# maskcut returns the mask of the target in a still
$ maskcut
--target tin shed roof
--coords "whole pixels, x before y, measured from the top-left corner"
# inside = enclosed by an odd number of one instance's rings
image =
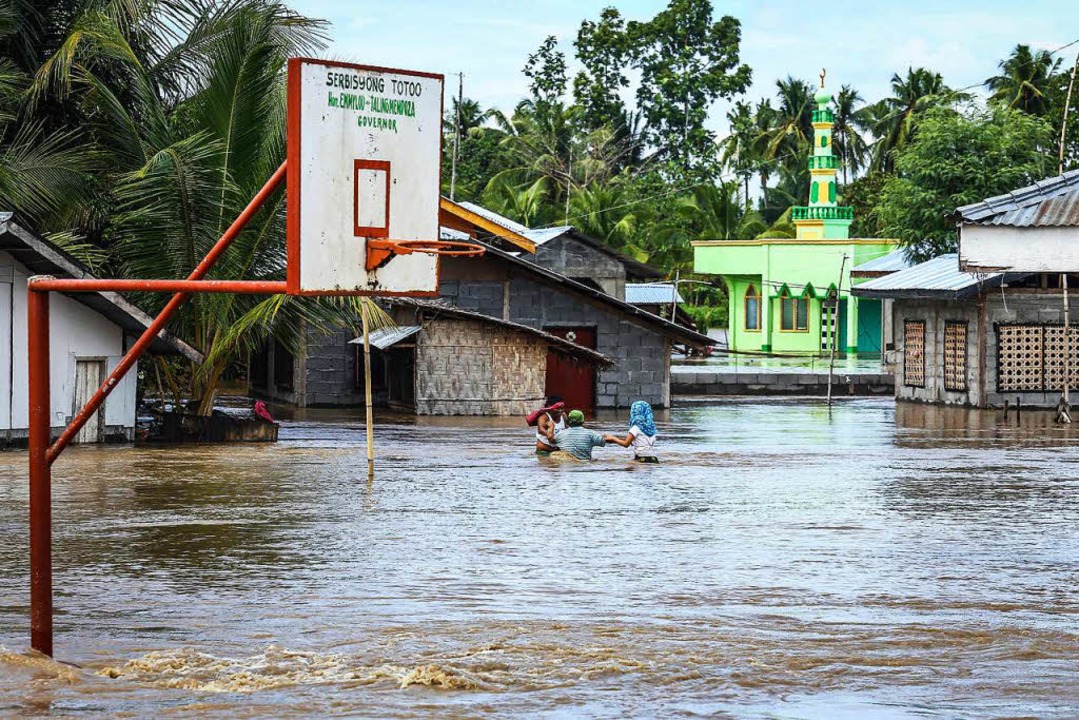
[[[1079,170],[1074,170],[1011,192],[958,208],[952,216],[957,221],[972,224],[991,225],[1004,225],[1016,227],[1070,227],[1079,226]]]
[[[918,298],[959,299],[975,296],[984,290],[999,287],[1005,280],[1018,279],[1027,275],[1022,273],[972,273],[959,270],[957,253],[942,255],[909,268],[874,279],[853,287],[851,292],[857,297],[884,298]]]
[[[675,295],[673,283],[626,283],[625,288],[625,302],[634,305],[646,305],[671,304],[676,301],[681,304],[685,302],[680,293]]]
[[[898,249],[891,252],[858,265],[851,269],[851,276],[855,278],[878,277],[910,268],[914,264],[907,256],[905,250]]]

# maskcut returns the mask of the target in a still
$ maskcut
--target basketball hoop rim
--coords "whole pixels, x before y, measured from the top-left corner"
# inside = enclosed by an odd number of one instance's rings
[[[367,267],[368,271],[381,267],[394,256],[417,253],[451,257],[478,257],[484,254],[485,248],[479,244],[463,241],[423,240],[402,240],[370,238],[366,240],[367,256]]]
[[[483,255],[485,251],[484,247],[476,243],[463,241],[368,239],[367,243],[368,249],[388,251],[392,254],[402,255],[415,253],[450,256],[471,257]]]

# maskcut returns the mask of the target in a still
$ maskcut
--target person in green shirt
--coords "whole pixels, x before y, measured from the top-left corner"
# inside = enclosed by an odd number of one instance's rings
[[[583,412],[579,410],[573,410],[567,415],[568,428],[555,432],[554,440],[558,449],[580,460],[592,460],[592,448],[605,446],[606,442],[602,434],[583,427],[585,418]]]

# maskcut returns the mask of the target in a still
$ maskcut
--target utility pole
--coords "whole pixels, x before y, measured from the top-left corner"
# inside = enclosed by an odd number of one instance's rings
[[[461,123],[461,108],[463,100],[463,71],[459,74],[459,91],[456,105],[455,120],[454,145],[451,166],[451,176],[450,201],[455,200],[455,189],[457,174],[457,165],[459,156]]]
[[[566,176],[566,188],[565,211],[564,225],[569,225],[570,196],[572,181],[572,148],[570,148],[568,158],[568,164]]]
[[[1058,170],[1059,175],[1063,174],[1066,129],[1068,120],[1069,108],[1077,71],[1079,71],[1079,53],[1077,53],[1075,62],[1071,74],[1065,101],[1060,139],[1059,147]]]

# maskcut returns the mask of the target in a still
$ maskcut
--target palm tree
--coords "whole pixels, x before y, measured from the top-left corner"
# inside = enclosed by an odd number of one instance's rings
[[[756,169],[759,159],[756,155],[758,136],[752,107],[747,103],[738,101],[727,115],[731,128],[730,134],[721,142],[722,160],[742,181],[744,188],[744,197],[748,203],[749,189],[749,181]]]
[[[308,54],[322,46],[322,24],[297,15],[282,5],[268,0],[237,0],[225,4],[109,3],[85,2],[59,48],[38,70],[32,91],[36,98],[74,98],[84,112],[113,187],[112,247],[117,269],[131,278],[185,278],[284,158],[285,132],[284,66],[289,56]],[[174,327],[207,356],[203,365],[191,368],[189,391],[201,414],[210,414],[222,375],[229,367],[272,334],[294,353],[303,349],[305,324],[322,327],[356,319],[359,303],[298,301],[282,296],[261,300],[247,295],[195,295],[177,316]],[[211,273],[209,277],[258,280],[283,278],[285,259],[284,193],[278,193],[254,218]],[[159,309],[165,298],[153,295],[140,300],[150,309]]]
[[[77,223],[77,215],[80,204],[88,199],[86,190],[92,165],[92,155],[74,130],[48,131],[40,120],[26,117],[23,95],[31,80],[8,59],[0,59],[0,208],[16,212],[22,222],[34,228],[94,264],[99,257],[71,231]]]
[[[951,91],[944,83],[941,75],[923,68],[908,68],[906,78],[894,73],[891,82],[893,95],[865,109],[866,123],[876,137],[872,149],[871,168],[888,172],[893,171],[893,153],[909,142],[914,133],[918,116],[931,107],[965,100],[969,95]]]
[[[681,201],[680,210],[692,228],[694,236],[699,239],[714,240],[728,240],[742,237],[740,232],[743,219],[746,214],[745,207],[739,192],[740,187],[738,181],[729,181],[718,185],[702,185],[694,188],[690,195]]]
[[[1059,58],[1055,60],[1048,51],[1042,50],[1033,53],[1029,45],[1018,44],[1008,58],[999,62],[1000,74],[986,80],[985,84],[992,93],[989,100],[1037,116],[1044,116],[1049,108],[1048,94],[1052,87],[1061,62]]]
[[[812,113],[814,108],[813,91],[808,83],[788,76],[785,80],[777,81],[777,97],[779,102],[772,120],[772,124],[767,131],[766,157],[771,160],[776,160],[785,165],[793,163],[804,165],[807,152],[813,140]]]
[[[477,101],[469,98],[464,98],[460,103],[460,115],[459,120],[462,135],[468,135],[473,131],[481,128],[491,115],[491,111],[484,111]],[[454,97],[451,101],[451,106],[447,111],[443,120],[444,131],[451,136],[456,132],[458,120],[458,99]]]
[[[848,85],[843,85],[835,98],[834,123],[832,132],[834,148],[838,155],[843,174],[843,184],[848,184],[848,173],[853,176],[863,168],[868,147],[860,132],[865,119],[860,107],[864,102],[859,92]]]

